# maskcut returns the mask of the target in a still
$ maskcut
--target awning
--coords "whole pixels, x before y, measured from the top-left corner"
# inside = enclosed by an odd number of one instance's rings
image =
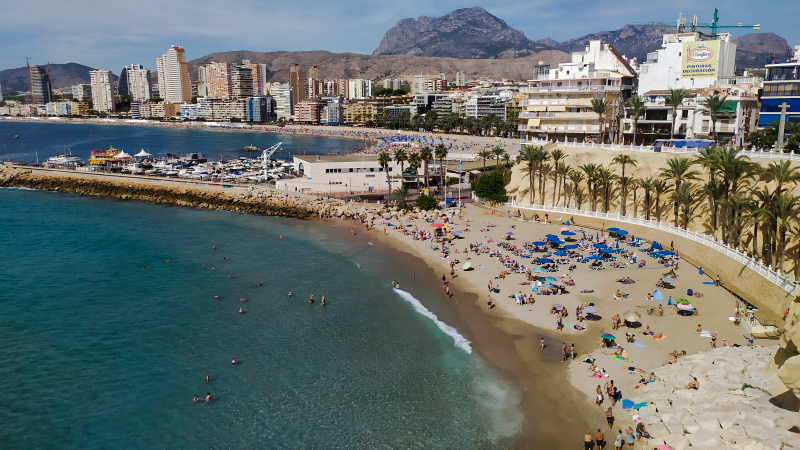
[[[566,111],[566,106],[564,105],[549,105],[547,108],[548,111],[553,112],[562,112]]]
[[[542,112],[546,111],[547,106],[528,106],[527,111]]]
[[[530,127],[539,127],[541,122],[541,119],[537,118],[535,119],[529,119],[527,125]]]

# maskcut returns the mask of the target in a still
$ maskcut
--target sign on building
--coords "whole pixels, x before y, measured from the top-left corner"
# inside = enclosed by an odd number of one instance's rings
[[[713,40],[711,41],[701,41],[687,42],[683,50],[681,78],[707,77],[713,77],[717,76],[719,46],[719,41]]]

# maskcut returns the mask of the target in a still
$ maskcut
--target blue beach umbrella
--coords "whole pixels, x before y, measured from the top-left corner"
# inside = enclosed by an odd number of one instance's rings
[[[599,243],[595,243],[597,244],[593,244],[594,249],[595,248],[598,248],[603,249],[601,248],[606,248],[608,247],[607,244]]]
[[[531,269],[531,273],[540,273],[547,272],[547,270],[541,267],[536,267]]]
[[[665,251],[665,250],[659,252],[659,255],[664,256],[673,256],[677,255],[675,252],[671,251]]]
[[[577,249],[578,247],[578,245],[576,244],[570,244],[568,245],[564,245],[563,248],[568,250],[571,249]]]
[[[550,276],[546,276],[548,277],[544,277],[543,280],[551,283],[559,281],[554,277]]]
[[[535,241],[531,243],[536,246],[542,246],[546,245],[546,242],[542,241]]]
[[[617,229],[616,234],[621,236],[623,235],[627,235],[628,233],[628,231],[624,230],[618,230]]]
[[[608,254],[616,252],[616,250],[614,249],[607,248],[599,249],[600,253]]]
[[[544,237],[549,238],[553,238],[558,239],[559,237],[559,236],[552,234],[548,234]]]
[[[602,260],[605,259],[601,256],[597,255],[593,255],[586,258],[589,260]]]
[[[564,231],[566,232],[562,232],[562,234],[568,236],[573,236],[577,234],[574,232],[568,231]]]
[[[543,264],[549,263],[553,263],[555,261],[549,258],[539,258],[538,261],[538,263]]]
[[[551,242],[559,245],[564,244],[565,244],[565,241],[558,239],[556,240],[551,241]]]
[[[610,231],[615,232],[620,229],[615,227],[611,227],[606,229],[608,230],[606,231]]]
[[[559,256],[566,256],[569,254],[565,251],[557,251],[552,254]]]
[[[654,291],[652,295],[653,296],[653,300],[658,301],[662,301],[664,300],[664,296],[662,292],[662,291],[657,289],[657,290]]]
[[[665,277],[660,280],[663,282],[669,284],[671,284],[675,282],[675,279],[670,277]]]

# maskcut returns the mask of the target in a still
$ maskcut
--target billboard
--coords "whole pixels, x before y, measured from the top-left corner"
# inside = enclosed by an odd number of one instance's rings
[[[719,41],[715,40],[703,41],[687,42],[683,49],[681,78],[699,77],[713,77],[717,76],[719,46]]]

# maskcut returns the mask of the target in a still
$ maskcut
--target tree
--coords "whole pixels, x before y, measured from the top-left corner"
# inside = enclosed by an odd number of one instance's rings
[[[438,205],[438,200],[434,197],[427,195],[423,194],[418,196],[416,200],[416,205],[422,210],[429,210],[436,209]]]
[[[610,200],[611,186],[612,182],[616,179],[616,175],[608,168],[601,166],[599,166],[596,172],[596,177],[597,181],[603,188],[603,201],[604,213],[608,213]]]
[[[629,155],[619,154],[613,158],[611,164],[613,165],[615,164],[621,166],[621,176],[619,180],[625,179],[625,168],[628,164],[636,168],[637,161]],[[627,191],[627,186],[621,186],[621,214],[624,215],[626,214]]]
[[[786,239],[787,233],[793,224],[798,222],[800,215],[800,207],[797,197],[787,194],[778,194],[775,203],[775,218],[778,224],[778,234],[779,238],[778,245],[778,264],[777,266],[781,273],[785,272],[784,265],[786,245]]]
[[[566,185],[565,187],[566,180],[573,168],[567,164],[560,164],[556,170],[556,179],[560,178],[561,183],[557,184],[557,189],[558,193],[557,195],[560,199],[562,187],[564,192],[564,204],[567,205]]]
[[[672,117],[672,124],[670,132],[670,139],[674,139],[674,134],[675,124],[677,117],[677,113],[678,109],[682,104],[684,99],[688,96],[688,92],[683,89],[673,89],[671,88],[668,95],[665,98],[665,104],[671,107],[673,112]]]
[[[480,176],[472,182],[473,193],[479,197],[494,203],[503,203],[507,201],[507,196],[502,173],[495,171],[491,171]]]
[[[550,158],[550,154],[545,150],[541,147],[537,148],[535,153],[536,157],[537,166],[539,173],[539,194],[541,198],[542,204],[544,206],[546,199],[543,190],[544,189],[543,178],[544,173],[545,163]]]
[[[529,198],[530,204],[534,204],[534,196],[535,192],[534,185],[534,175],[536,167],[536,148],[531,145],[525,145],[519,156],[520,160],[525,162],[524,168],[526,172],[524,176],[529,178]]]
[[[637,94],[633,94],[625,103],[625,106],[629,108],[632,115],[633,121],[633,136],[632,145],[636,145],[636,141],[638,121],[640,116],[645,112],[646,108],[645,102],[643,98]]]
[[[434,156],[439,160],[439,168],[441,176],[441,181],[443,196],[446,190],[445,181],[445,171],[443,163],[448,154],[448,149],[441,143],[436,145],[435,150]]]
[[[419,152],[413,152],[408,155],[408,162],[410,167],[414,169],[415,179],[417,188],[417,192],[419,192],[419,185],[420,187],[418,169],[422,166],[422,162]]]
[[[553,161],[554,165],[554,182],[553,201],[552,205],[555,206],[558,197],[556,192],[558,188],[558,183],[560,174],[559,170],[561,162],[568,156],[563,150],[559,148],[555,148],[550,152],[550,156]]]
[[[655,198],[655,208],[656,212],[657,220],[660,224],[661,218],[661,214],[660,201],[662,196],[668,193],[672,190],[672,186],[664,179],[652,179],[652,185],[653,191]]]
[[[727,103],[727,94],[721,97],[718,95],[711,95],[703,103],[705,113],[709,114],[711,119],[711,139],[716,141],[716,123],[719,116],[728,116],[735,111],[731,110],[732,105]]]
[[[487,150],[482,150],[477,153],[478,158],[483,160],[484,165],[483,166],[484,173],[486,170],[486,162],[487,160],[492,158],[493,157],[493,153],[491,151]]]
[[[724,196],[725,190],[724,192],[725,186],[723,181],[712,177],[702,188],[702,193],[705,194],[709,204],[709,211],[711,214],[711,224],[712,234],[716,235],[716,231],[718,227],[718,214],[720,202]]]
[[[660,175],[663,178],[669,178],[673,180],[675,192],[680,190],[683,182],[691,180],[696,180],[701,173],[690,168],[696,163],[687,157],[674,157],[667,160],[667,168],[661,168]],[[679,206],[677,202],[673,202],[674,208],[674,226],[678,228]]]
[[[693,206],[697,200],[691,183],[684,183],[680,189],[673,192],[673,201],[680,205],[684,218],[684,229],[688,229],[688,224],[690,221],[692,213],[694,209]]]
[[[603,143],[605,142],[604,138],[605,122],[606,115],[612,110],[612,106],[608,100],[604,98],[591,98],[591,107],[592,111],[598,115],[599,125],[599,132],[600,142]]]
[[[654,185],[654,181],[652,177],[648,177],[643,179],[638,182],[644,191],[644,199],[645,220],[650,220],[650,218],[652,207],[652,196],[655,189]]]
[[[498,146],[495,146],[491,148],[491,154],[495,156],[496,160],[496,166],[499,166],[500,157],[505,153],[505,151],[502,147]]]
[[[426,189],[430,188],[429,187],[429,180],[428,176],[429,174],[428,167],[430,162],[433,161],[433,154],[431,150],[428,146],[423,146],[419,152],[420,158],[424,165],[424,173]]]
[[[597,176],[598,165],[593,163],[588,163],[583,165],[579,166],[579,168],[585,175],[588,193],[591,201],[591,210],[596,212],[596,188],[595,184]]]
[[[580,190],[580,183],[583,179],[583,173],[577,170],[573,170],[569,172],[568,177],[572,184],[572,189],[573,195],[576,201],[576,205],[577,209],[581,209],[582,203],[582,194]],[[567,203],[566,207],[569,207],[569,204]]]
[[[392,159],[388,152],[384,151],[378,155],[378,160],[380,167],[385,171],[390,194],[392,191],[392,187],[391,180],[389,172],[389,166],[392,161]]]
[[[404,165],[407,160],[408,162],[408,155],[402,148],[395,151],[394,157],[394,161],[400,165],[400,180],[401,186],[405,184],[404,181]]]
[[[505,166],[508,166],[511,159],[511,157],[509,153],[505,151],[504,150],[503,156],[502,154],[501,158],[503,161]]]
[[[408,187],[404,184],[402,184],[392,192],[397,196],[399,200],[401,207],[406,205],[406,200],[410,195]]]

